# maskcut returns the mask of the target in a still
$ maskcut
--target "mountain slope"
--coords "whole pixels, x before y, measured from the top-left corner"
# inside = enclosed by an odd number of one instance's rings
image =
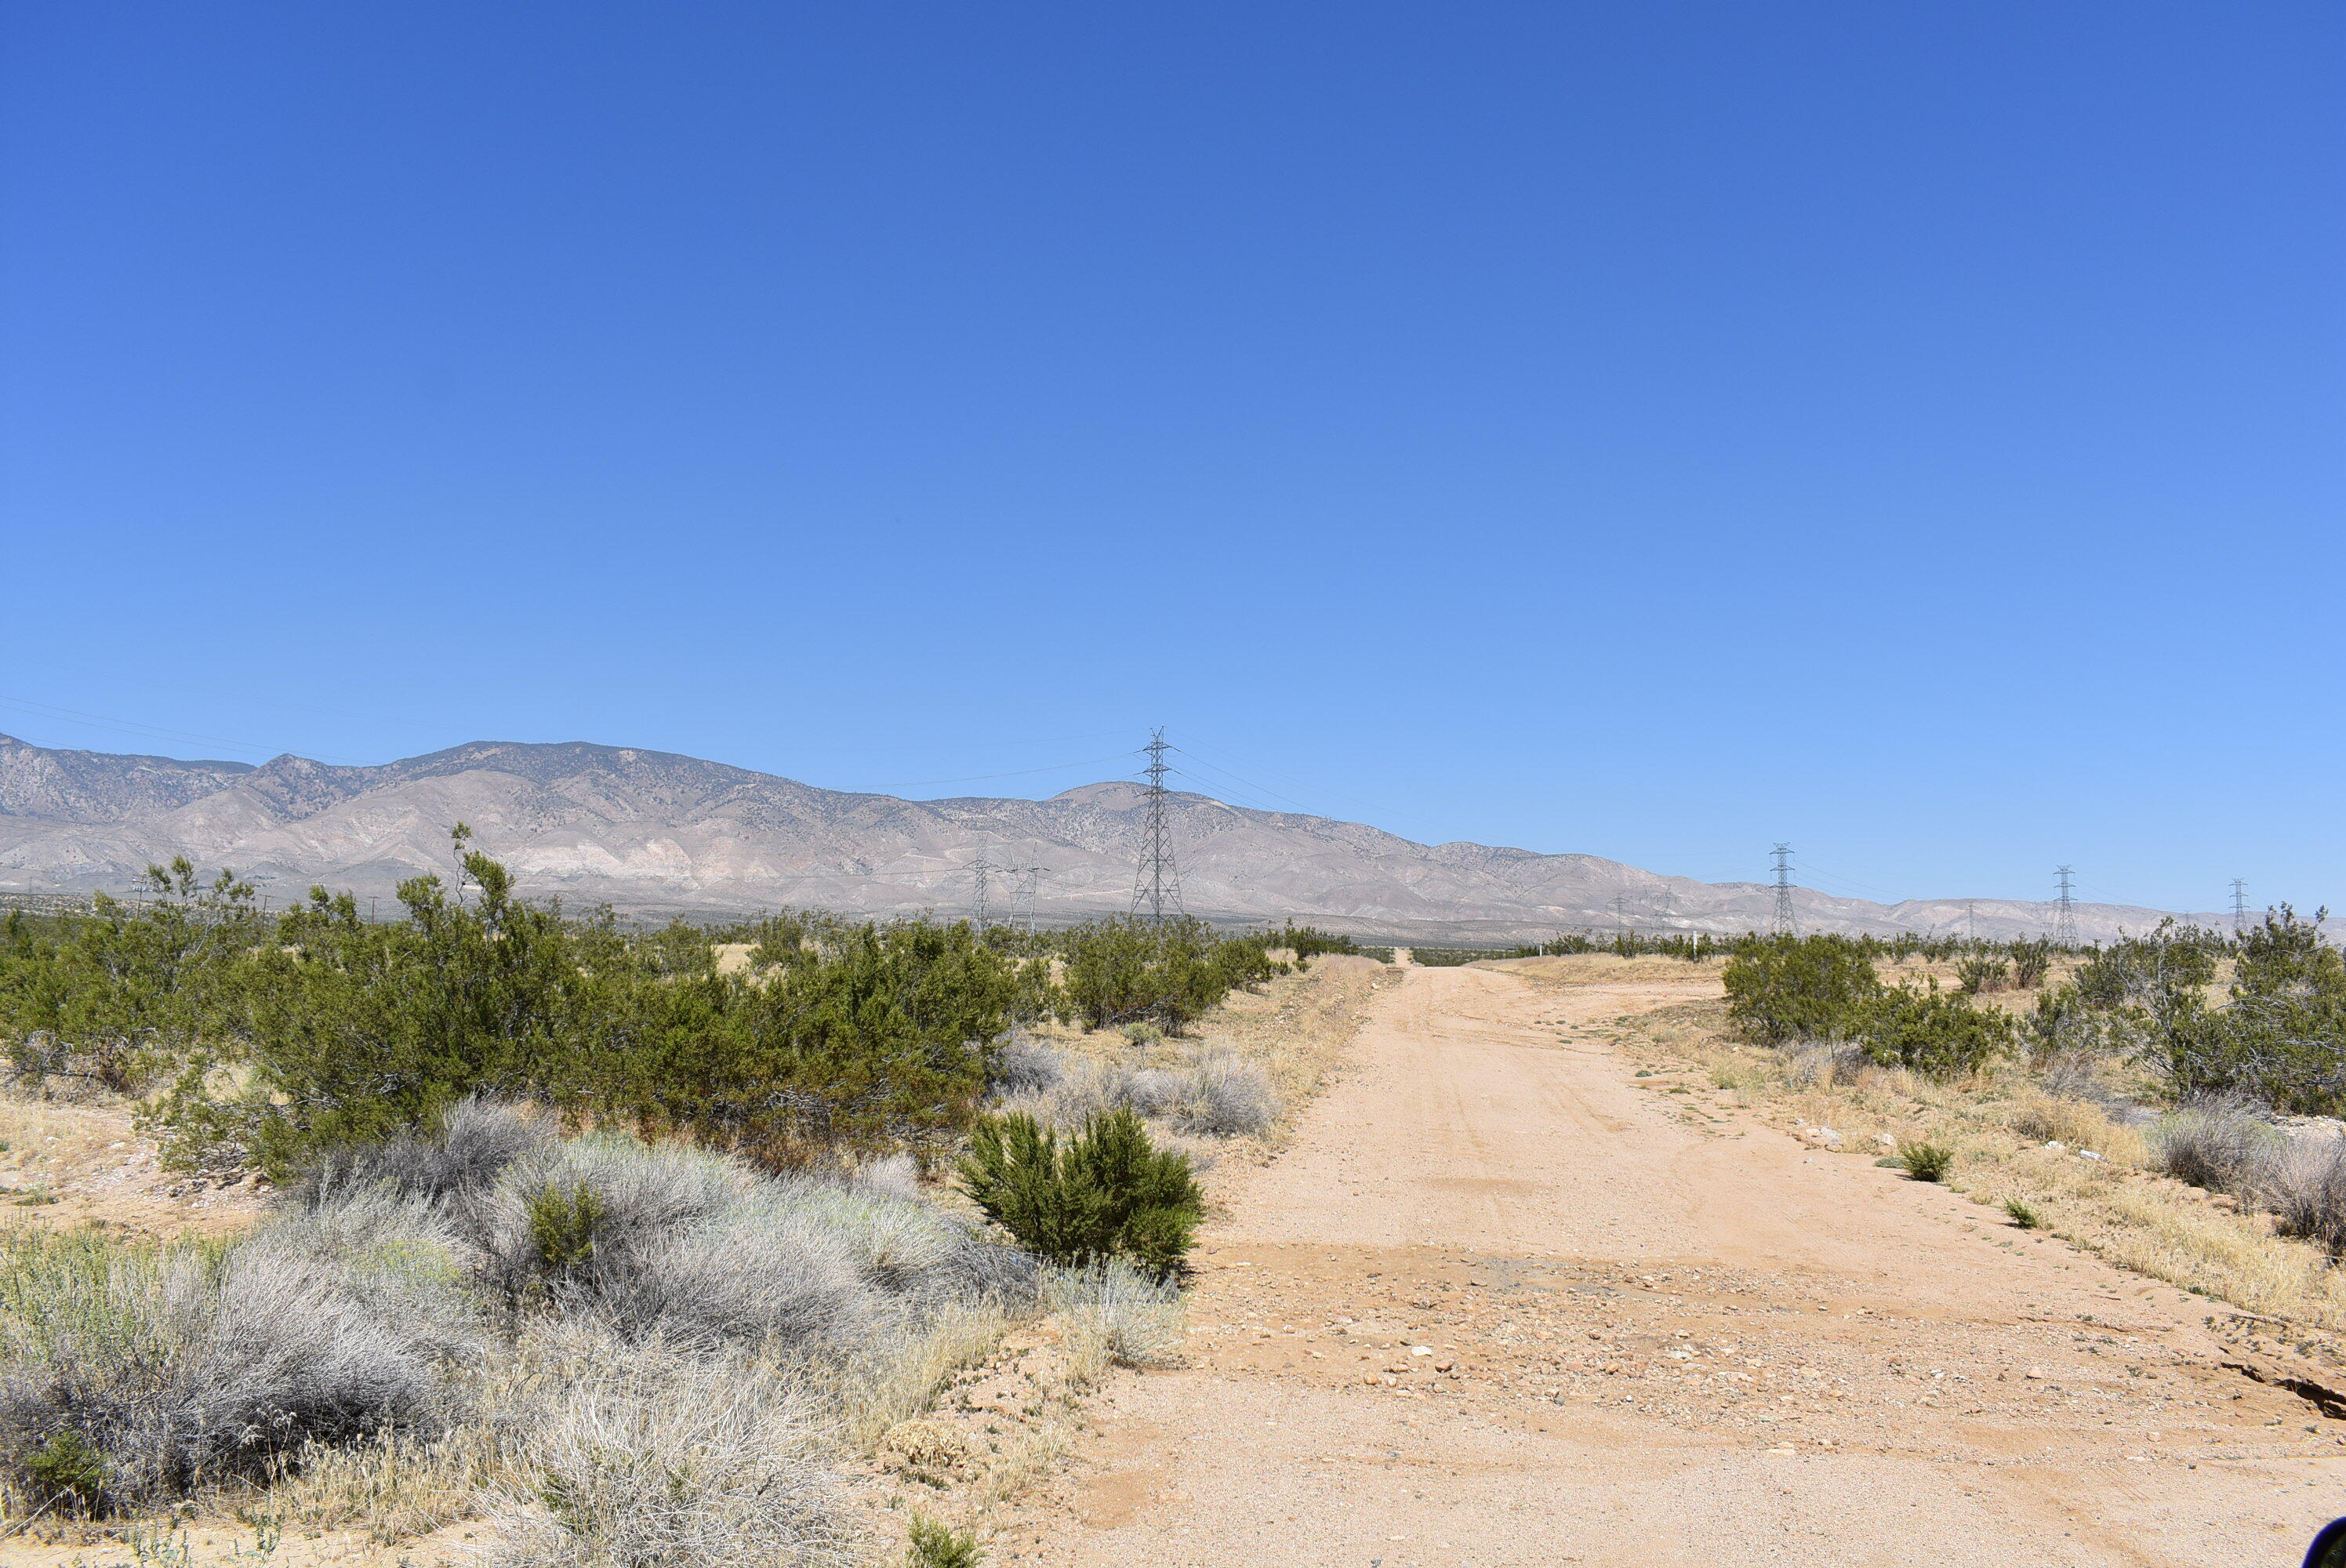
[[[280,903],[315,882],[386,900],[401,879],[449,869],[448,826],[470,823],[481,846],[515,867],[526,891],[642,911],[743,911],[793,903],[878,914],[970,909],[977,859],[990,861],[991,903],[1001,913],[1023,867],[1035,867],[1035,910],[1046,919],[1081,918],[1127,907],[1146,794],[1139,785],[1111,780],[1041,800],[967,798],[926,801],[820,789],[785,779],[675,754],[589,744],[474,743],[376,767],[336,767],[286,755],[261,766],[45,748],[0,735],[0,891],[49,892],[124,888],[148,864],[184,853],[203,867],[231,866]],[[1772,894],[1766,885],[1664,877],[1600,858],[1457,842],[1425,846],[1360,823],[1235,807],[1202,795],[1176,792],[1169,809],[1188,910],[1221,921],[1308,920],[1336,928],[1417,939],[1517,940],[1615,923],[1615,898],[1637,929],[1739,932],[1765,924]],[[1946,928],[1964,918],[1960,900],[1882,905],[1801,890],[1796,895],[1805,929],[1862,931]],[[2033,934],[2050,928],[2050,905],[1978,900],[1981,934]],[[2088,936],[2148,928],[2157,911],[2081,904],[2077,922]]]

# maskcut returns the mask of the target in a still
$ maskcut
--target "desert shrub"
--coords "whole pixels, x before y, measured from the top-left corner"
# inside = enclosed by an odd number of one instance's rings
[[[859,1352],[945,1303],[1032,1293],[1033,1260],[991,1241],[935,1205],[906,1193],[883,1166],[877,1181],[765,1176],[728,1156],[608,1135],[576,1138],[509,1169],[482,1210],[478,1239],[486,1271],[509,1301],[591,1316],[627,1339],[657,1338],[712,1352],[730,1346],[834,1357]],[[555,1247],[548,1247],[547,1194],[553,1194]]]
[[[1046,966],[992,943],[965,925],[912,921],[872,925],[796,918],[760,941],[756,972],[720,974],[688,927],[638,935],[523,901],[504,865],[464,846],[461,825],[456,842],[474,893],[460,898],[433,876],[401,885],[404,920],[379,924],[361,920],[354,900],[320,891],[279,921],[274,940],[244,942],[238,1015],[178,1053],[172,1090],[156,1106],[175,1163],[209,1166],[257,1162],[280,1178],[333,1149],[417,1135],[467,1095],[535,1101],[657,1135],[681,1135],[781,1169],[954,1140],[983,1098],[993,1040],[1043,1008]],[[210,1070],[233,1056],[243,1069],[231,1078]]]
[[[1977,994],[2003,990],[2010,978],[2010,965],[2006,960],[1990,953],[1983,952],[1965,957],[1957,967],[1959,988],[1964,994]]]
[[[225,871],[205,884],[184,856],[166,866],[147,867],[137,906],[97,893],[87,911],[32,923],[12,916],[0,948],[0,1043],[13,1078],[46,1092],[141,1093],[208,1036],[236,1036],[245,1025],[253,949],[267,929],[253,904],[253,889]]]
[[[1943,1078],[1975,1071],[2012,1050],[2018,1034],[2010,1018],[2001,1012],[1975,1007],[1960,995],[1903,986],[1885,989],[1860,1011],[1856,1025],[1870,1060]]]
[[[1044,1288],[1048,1307],[1066,1319],[1076,1359],[1137,1368],[1165,1365],[1178,1358],[1184,1330],[1182,1298],[1178,1288],[1169,1280],[1137,1269],[1119,1258],[1103,1258],[1087,1266],[1053,1270]]]
[[[1188,1074],[1173,1109],[1173,1122],[1187,1132],[1219,1136],[1240,1136],[1260,1134],[1270,1126],[1277,1115],[1277,1097],[1267,1073],[1259,1065],[1230,1054],[1217,1054],[1201,1061]]]
[[[2271,1165],[2264,1180],[2265,1200],[2274,1214],[2276,1228],[2283,1235],[2314,1241],[2334,1260],[2346,1255],[2346,1145],[2334,1140],[2294,1146]]]
[[[1064,964],[1061,1015],[1098,1030],[1145,1020],[1175,1035],[1233,990],[1256,985],[1287,968],[1269,957],[1263,935],[1219,939],[1204,921],[1189,917],[1157,921],[1117,916],[1066,929],[1056,936]]]
[[[1827,1040],[1789,1040],[1777,1047],[1777,1054],[1787,1082],[1795,1087],[1825,1086],[1850,1080],[1868,1060],[1862,1047],[1843,1041]]]
[[[1898,1156],[1901,1164],[1911,1178],[1920,1181],[1934,1183],[1942,1182],[1953,1163],[1953,1152],[1943,1145],[1926,1142],[1915,1142],[1906,1145]]]
[[[1131,1044],[1143,1047],[1158,1043],[1165,1038],[1164,1032],[1154,1023],[1145,1021],[1135,1021],[1124,1024],[1118,1031]]]
[[[2049,938],[2014,941],[2009,947],[2012,970],[2012,983],[2015,988],[2025,990],[2034,989],[2042,984],[2049,972],[2054,948]]]
[[[477,1347],[477,1324],[449,1259],[415,1237],[411,1247],[335,1261],[320,1257],[305,1235],[264,1229],[231,1246],[119,1244],[97,1232],[0,1234],[0,1461],[23,1493],[93,1513],[151,1504],[219,1480],[262,1477],[309,1441],[339,1441],[385,1431],[436,1428],[451,1412],[442,1366]]]
[[[500,1537],[489,1559],[500,1568],[768,1568],[773,1564],[843,1565],[854,1560],[847,1508],[824,1463],[821,1411],[802,1385],[776,1365],[688,1355],[658,1339],[623,1344],[583,1329],[538,1341],[533,1397],[506,1417],[519,1447],[515,1481],[488,1491],[483,1509]]]
[[[2188,1102],[2154,1123],[2143,1134],[2156,1168],[2192,1186],[2236,1195],[2254,1194],[2265,1185],[2282,1151],[2281,1136],[2242,1099],[2210,1095]]]
[[[1312,957],[1327,953],[1360,955],[1362,952],[1352,936],[1322,932],[1310,926],[1297,927],[1290,919],[1282,928],[1264,932],[1261,940],[1266,947],[1272,950],[1283,949],[1292,952],[1299,962],[1307,962]]]
[[[2058,1142],[2071,1147],[2106,1150],[2112,1141],[2113,1125],[2099,1106],[2076,1099],[2048,1094],[2022,1095],[2009,1115],[2010,1125],[2022,1136],[2036,1142]]]
[[[1007,1096],[1046,1093],[1058,1085],[1066,1075],[1066,1056],[1059,1049],[1040,1042],[1015,1037],[995,1050],[989,1066],[987,1087],[992,1094]]]
[[[2147,1003],[2160,996],[2190,991],[2213,982],[2217,956],[2228,945],[2219,935],[2180,924],[2169,918],[2147,936],[2127,938],[2095,952],[2077,971],[2074,982],[2087,1003],[2104,1009]]]
[[[2034,1229],[2042,1227],[2043,1220],[2038,1211],[2019,1198],[2007,1198],[2003,1205],[2004,1210],[2016,1227],[2023,1229]]]
[[[2239,937],[2239,957],[2227,1005],[2209,1008],[2195,989],[2160,991],[2144,1011],[2170,1079],[2179,1095],[2229,1094],[2295,1114],[2334,1115],[2346,1110],[2346,963],[2319,935],[2325,910],[2307,922],[2285,904]]]
[[[1729,1017],[1749,1038],[1773,1045],[1790,1039],[1844,1038],[1856,1031],[1864,1010],[1884,991],[1870,958],[1860,944],[1839,938],[1821,936],[1804,938],[1781,937],[1746,945],[1728,962],[1724,974]]]
[[[905,1558],[906,1568],[978,1568],[985,1556],[974,1532],[959,1532],[917,1512],[910,1523]]]
[[[501,1174],[523,1156],[544,1150],[558,1135],[550,1119],[536,1116],[520,1105],[473,1095],[453,1104],[430,1124],[429,1131],[400,1135],[385,1141],[329,1149],[290,1185],[290,1192],[307,1202],[332,1189],[382,1186],[400,1196],[419,1196],[439,1206],[460,1205],[492,1186]]]
[[[2107,1008],[2092,1003],[2076,985],[2066,984],[2041,992],[2030,1013],[2019,1029],[2032,1060],[2048,1062],[2062,1058],[2084,1062],[2103,1055],[2129,1056],[2139,1054],[2147,1038],[2147,1015],[2133,1007]]]
[[[1021,1112],[986,1119],[978,1125],[958,1171],[964,1189],[981,1209],[1032,1251],[1065,1266],[1123,1257],[1161,1276],[1178,1269],[1203,1214],[1203,1197],[1186,1156],[1153,1148],[1137,1114],[1125,1107],[1094,1115],[1080,1134],[1062,1143],[1057,1134]]]

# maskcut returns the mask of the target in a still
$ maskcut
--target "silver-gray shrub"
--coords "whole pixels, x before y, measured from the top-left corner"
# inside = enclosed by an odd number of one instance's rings
[[[2306,1139],[2296,1142],[2269,1168],[2264,1200],[2275,1216],[2276,1227],[2281,1234],[2317,1242],[2334,1259],[2346,1256],[2346,1141],[2336,1139]]]
[[[438,1431],[454,1415],[447,1364],[480,1352],[483,1325],[454,1258],[429,1235],[378,1213],[356,1228],[369,1237],[363,1255],[343,1260],[321,1255],[332,1242],[319,1234],[270,1226],[234,1244],[126,1245],[93,1233],[22,1231],[0,1237],[0,1454],[20,1495],[38,1497],[60,1512],[109,1512],[155,1503],[219,1479],[264,1477],[277,1461],[311,1441],[336,1442],[388,1431]],[[52,1460],[66,1445],[97,1458],[63,1487]]]
[[[2270,1182],[2285,1147],[2280,1134],[2245,1102],[2219,1096],[2189,1101],[2143,1129],[2156,1168],[2196,1186],[2246,1196],[2259,1195]]]
[[[657,1336],[704,1350],[742,1346],[818,1357],[851,1353],[945,1302],[1032,1296],[1035,1265],[1026,1254],[997,1244],[964,1220],[907,1189],[911,1173],[885,1166],[861,1178],[768,1176],[727,1156],[593,1135],[550,1145],[510,1164],[475,1209],[481,1268],[511,1308],[536,1306],[589,1316],[632,1339]],[[543,1219],[550,1197],[556,1208],[591,1216],[586,1257],[557,1261],[547,1258]]]
[[[1268,1075],[1260,1066],[1232,1055],[1217,1055],[1198,1063],[1188,1075],[1173,1111],[1174,1123],[1187,1132],[1221,1136],[1241,1136],[1260,1134],[1269,1128],[1278,1115],[1278,1100]]]
[[[528,1377],[498,1417],[511,1435],[514,1479],[480,1499],[499,1539],[488,1560],[498,1568],[764,1568],[784,1563],[822,1568],[852,1561],[852,1533],[842,1493],[825,1466],[822,1413],[788,1366],[688,1352],[658,1337],[626,1341],[576,1322],[536,1331],[528,1345]]]
[[[1066,1054],[1055,1046],[1017,1036],[996,1048],[988,1076],[988,1089],[999,1097],[1043,1094],[1057,1087],[1068,1070]]]
[[[1087,1357],[1135,1368],[1164,1365],[1178,1358],[1184,1331],[1184,1306],[1178,1284],[1149,1276],[1124,1260],[1109,1258],[1085,1268],[1052,1269],[1046,1278],[1044,1298],[1052,1309],[1066,1318],[1071,1348],[1079,1360]]]
[[[1799,1088],[1851,1079],[1867,1063],[1863,1048],[1852,1043],[1831,1040],[1797,1039],[1785,1042],[1775,1047],[1787,1082]]]

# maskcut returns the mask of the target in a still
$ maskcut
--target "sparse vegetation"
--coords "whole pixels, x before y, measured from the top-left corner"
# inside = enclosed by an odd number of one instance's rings
[[[1058,1264],[1082,1267],[1121,1257],[1163,1277],[1179,1269],[1203,1214],[1203,1199],[1187,1157],[1153,1147],[1137,1115],[1127,1105],[1094,1114],[1077,1135],[1066,1139],[1023,1111],[989,1117],[978,1124],[958,1171],[964,1189],[982,1210],[1034,1252]]]
[[[915,1514],[910,1525],[905,1560],[906,1568],[978,1568],[984,1555],[974,1532],[957,1532],[924,1515]]]
[[[1916,1142],[1904,1146],[1899,1156],[1902,1167],[1911,1178],[1934,1184],[1943,1181],[1954,1162],[1953,1152],[1943,1145],[1926,1142]]]
[[[2003,1206],[2007,1216],[2015,1227],[2025,1230],[2040,1228],[2044,1223],[2042,1217],[2035,1207],[2019,1198],[2006,1198]]]

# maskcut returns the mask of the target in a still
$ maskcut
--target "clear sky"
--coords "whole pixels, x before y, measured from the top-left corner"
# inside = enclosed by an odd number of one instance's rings
[[[474,738],[588,739],[685,751],[844,789],[1044,795],[1133,766],[1117,755],[1163,724],[1200,785],[1239,800],[1364,820],[1409,835],[1598,853],[1706,880],[1765,877],[1771,841],[1793,841],[1804,883],[1862,895],[2046,896],[2064,860],[2086,896],[2209,910],[2245,875],[2253,901],[2346,901],[2340,639],[2346,12],[2331,0],[1429,4],[139,4],[31,0],[0,13],[0,728],[46,745],[376,762]]]

